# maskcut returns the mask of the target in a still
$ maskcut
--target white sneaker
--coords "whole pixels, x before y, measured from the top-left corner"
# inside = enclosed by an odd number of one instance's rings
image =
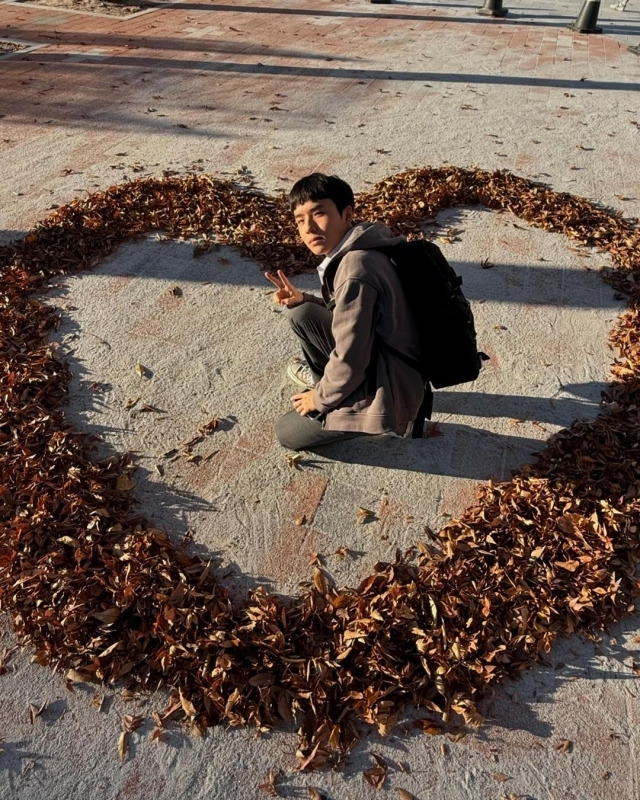
[[[618,3],[610,5],[610,8],[616,11],[620,11],[621,12],[625,11],[626,4],[623,5],[622,3]]]
[[[310,368],[306,360],[299,358],[292,358],[288,366],[286,372],[288,378],[294,383],[302,388],[313,389],[316,383]]]

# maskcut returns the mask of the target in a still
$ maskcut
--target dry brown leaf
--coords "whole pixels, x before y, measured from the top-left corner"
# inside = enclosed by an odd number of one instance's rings
[[[117,746],[118,756],[120,761],[123,762],[126,760],[128,749],[129,733],[125,731],[122,731],[119,736]]]
[[[94,676],[87,672],[82,671],[73,669],[67,671],[65,678],[66,681],[72,683],[89,683],[95,681]]]
[[[426,425],[423,435],[423,438],[435,438],[443,436],[444,434],[439,424],[431,422]]]
[[[36,719],[40,716],[47,706],[47,702],[45,701],[38,707],[30,702],[28,705],[29,716],[30,724],[33,725]]]
[[[558,740],[560,741],[553,746],[556,751],[567,753],[572,751],[573,747],[573,742],[565,738]]]
[[[197,713],[198,713],[192,702],[186,697],[180,688],[179,693],[180,703],[185,714],[192,719],[196,717]]]
[[[99,620],[105,624],[111,624],[115,622],[119,619],[121,611],[118,607],[113,607],[102,611],[93,613],[93,617]]]
[[[325,576],[322,570],[316,567],[314,570],[314,583],[315,587],[320,594],[325,595],[327,592],[327,584]]]
[[[387,771],[385,768],[378,766],[374,766],[363,771],[363,779],[375,789],[379,789],[383,788],[386,779]]]
[[[426,718],[415,720],[414,725],[427,734],[432,735],[438,735],[443,733],[443,724],[440,722]]]
[[[129,491],[134,488],[135,488],[136,484],[131,480],[128,474],[123,472],[119,475],[117,479],[116,486],[119,491]]]
[[[377,518],[375,512],[372,511],[363,507],[359,507],[356,514],[356,518],[358,523],[362,524],[367,523],[373,521]]]
[[[91,699],[91,703],[97,708],[98,712],[101,712],[103,708],[105,700],[105,696],[99,693],[95,693]]]
[[[279,770],[277,771],[270,769],[267,775],[261,784],[259,784],[258,788],[270,796],[275,797],[281,796],[277,787],[277,783],[283,773]]]
[[[124,732],[130,733],[135,732],[140,726],[144,720],[144,715],[132,715],[128,714],[124,716],[122,722]]]

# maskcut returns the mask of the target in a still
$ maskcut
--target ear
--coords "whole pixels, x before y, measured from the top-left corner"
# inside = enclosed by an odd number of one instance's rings
[[[354,210],[352,206],[346,206],[342,213],[342,217],[345,223],[351,224],[353,220]]]

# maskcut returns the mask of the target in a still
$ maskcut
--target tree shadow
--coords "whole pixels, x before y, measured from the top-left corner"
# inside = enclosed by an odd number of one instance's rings
[[[625,639],[631,640],[632,635],[637,631],[640,617],[634,616],[617,623],[600,641],[590,641],[579,635],[559,638],[546,661],[536,664],[535,669],[528,669],[517,678],[506,679],[486,696],[481,705],[481,711],[487,720],[487,726],[478,730],[475,736],[484,741],[494,741],[501,731],[524,730],[536,737],[549,738],[554,732],[551,723],[543,718],[544,704],[555,703],[558,692],[565,690],[577,681],[587,681],[600,684],[604,689],[609,685],[622,683],[635,696],[637,676],[631,667],[634,658],[640,658],[640,644],[625,647],[620,642]]]
[[[33,776],[39,779],[40,772],[46,772],[44,761],[51,758],[40,753],[30,750],[31,742],[25,740],[15,741],[1,741],[2,751],[0,755],[0,777],[3,772],[12,796],[16,796],[19,789],[18,782],[23,790],[26,782]]]
[[[607,385],[603,382],[589,382],[582,384],[567,384],[562,389],[578,397],[559,397],[553,398],[489,393],[481,391],[458,391],[438,390],[435,394],[435,406],[438,415],[447,414],[489,418],[504,417],[519,425],[530,420],[567,428],[576,420],[594,416]]]
[[[562,266],[527,264],[514,265],[508,262],[495,262],[491,270],[481,269],[479,256],[477,261],[457,260],[444,246],[443,251],[456,271],[463,279],[463,290],[468,300],[477,302],[518,303],[532,307],[547,306],[593,309],[609,308],[613,311],[620,311],[623,298],[605,283],[596,270],[569,270]],[[147,280],[204,284],[211,283],[266,290],[272,287],[250,258],[241,256],[236,248],[216,245],[215,249],[197,258],[192,258],[194,242],[166,241],[157,233],[136,242],[125,242],[113,253],[104,259],[94,274],[115,276],[127,280]],[[455,213],[447,213],[440,225],[450,225],[459,218]],[[300,249],[297,245],[289,248],[292,264],[300,257]],[[306,281],[317,273],[311,267],[309,272],[299,274],[295,280]],[[311,279],[305,291],[318,292],[317,280]]]
[[[459,72],[438,72],[398,70],[371,68],[296,66],[276,64],[248,63],[222,61],[208,61],[185,59],[175,60],[166,58],[129,55],[116,55],[91,65],[92,70],[114,67],[126,68],[138,67],[149,70],[197,71],[201,73],[245,75],[278,76],[289,78],[313,78],[368,81],[383,80],[394,82],[421,82],[457,84],[491,84],[499,86],[543,87],[579,91],[615,91],[640,92],[640,85],[628,82],[591,79],[584,81],[579,78],[556,78],[538,77],[534,75],[505,75]],[[60,65],[66,73],[82,64],[75,63],[64,64],[67,55],[45,52],[33,57],[26,56],[21,60],[35,60],[51,69],[55,65]],[[54,103],[40,108],[39,115],[51,114],[55,109]],[[26,113],[32,123],[33,110],[27,106]],[[68,123],[68,109],[62,118]],[[136,115],[135,120],[140,125],[140,119]],[[87,56],[87,61],[91,61],[91,56]],[[51,79],[56,79],[50,71]]]

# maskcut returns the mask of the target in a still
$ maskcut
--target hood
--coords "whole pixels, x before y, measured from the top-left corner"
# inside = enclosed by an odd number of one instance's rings
[[[383,247],[392,246],[406,241],[406,237],[401,235],[397,236],[392,235],[390,229],[382,222],[377,221],[375,222],[364,222],[354,226],[349,235],[340,248],[332,257],[332,262],[335,257],[342,257],[346,253],[352,250],[360,250],[375,249]]]
[[[343,256],[350,251],[374,249],[396,245],[406,241],[406,237],[402,235],[398,236],[393,236],[390,230],[384,223],[377,221],[375,222],[363,222],[353,227],[349,234],[336,253],[332,255],[326,264],[322,276],[322,295],[325,303],[329,304],[333,293],[333,285],[335,274]]]

